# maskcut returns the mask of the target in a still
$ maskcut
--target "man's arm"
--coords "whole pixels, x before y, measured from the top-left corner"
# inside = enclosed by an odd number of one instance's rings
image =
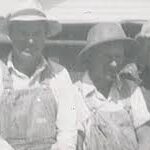
[[[149,113],[150,114],[147,108],[147,103],[148,105],[147,97],[149,100],[149,91],[147,91],[147,90],[143,88],[142,87],[140,92],[144,95],[140,97],[143,98],[144,103],[145,101],[146,108],[148,113],[143,114],[145,117],[145,121],[141,121],[143,122],[136,128],[136,133],[138,141],[139,146],[139,150],[149,150],[150,148],[150,135],[149,137],[150,133],[150,117]],[[139,105],[143,106],[142,105],[142,103],[141,105],[139,101]],[[139,109],[138,113],[141,113]]]
[[[137,149],[142,150],[149,150],[150,148],[150,136],[149,138],[150,130],[150,126],[148,124],[150,120],[150,114],[147,108],[147,107],[143,93],[141,89],[141,87],[137,87],[133,92],[133,94],[132,94],[130,99],[131,105],[131,114],[132,116],[135,129],[138,142],[139,148]]]
[[[1,96],[4,88],[3,85],[3,73],[4,75],[3,71],[7,69],[5,65],[1,60],[0,63],[0,96]],[[0,100],[1,102],[1,98]]]
[[[0,103],[1,101],[1,97],[3,90],[3,73],[4,69],[7,69],[5,65],[1,60],[0,62]],[[9,145],[0,135],[0,149],[3,150],[15,150],[10,146],[12,145]]]
[[[77,133],[77,117],[76,104],[75,100],[76,94],[75,90],[70,78],[69,74],[66,69],[63,69],[62,71],[57,74],[56,75],[53,81],[51,86],[52,86],[58,105],[57,117],[57,121],[56,123],[58,130],[57,139],[57,143],[53,145],[53,148],[51,149],[68,150],[74,150],[76,149]]]
[[[133,92],[130,98],[131,107],[131,111],[133,119],[133,121],[135,128],[138,128],[144,124],[148,121],[150,120],[150,114],[147,108],[146,104],[142,91],[140,87],[137,87]]]
[[[83,147],[86,133],[85,132],[85,128],[87,125],[87,121],[90,117],[91,116],[91,112],[90,111],[86,105],[85,100],[83,94],[82,87],[82,83],[79,81],[74,84],[75,86],[75,87],[77,94],[76,103],[77,101],[77,127],[78,131],[77,142],[77,150],[83,150]]]

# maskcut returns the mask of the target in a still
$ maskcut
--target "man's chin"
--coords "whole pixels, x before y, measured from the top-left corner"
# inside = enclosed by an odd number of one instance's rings
[[[31,53],[24,51],[21,53],[22,57],[33,57]]]
[[[114,76],[106,75],[106,79],[105,77],[106,82],[112,82],[116,80],[116,77]]]
[[[24,52],[22,52],[21,55],[20,55],[22,60],[24,61],[28,61],[29,62],[33,61],[34,57],[33,58],[32,54]]]

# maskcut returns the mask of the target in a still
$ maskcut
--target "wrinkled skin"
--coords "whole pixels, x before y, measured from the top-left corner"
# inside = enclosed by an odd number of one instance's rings
[[[104,49],[102,51],[102,53],[96,53],[91,60],[91,65],[89,71],[90,69],[90,76],[92,80],[97,88],[99,90],[107,97],[108,94],[111,86],[115,79],[116,79],[116,75],[121,69],[123,65],[124,55],[124,49],[122,43],[110,43],[106,45],[103,45],[105,46],[100,48]]]
[[[39,62],[42,55],[42,51],[45,45],[45,40],[46,36],[45,29],[45,22],[39,21],[34,22],[30,21],[20,21],[16,22],[12,22],[10,25],[9,30],[9,34],[12,41],[13,47],[13,58],[14,56],[13,62],[16,68],[20,71],[30,76],[35,70],[37,65]]]

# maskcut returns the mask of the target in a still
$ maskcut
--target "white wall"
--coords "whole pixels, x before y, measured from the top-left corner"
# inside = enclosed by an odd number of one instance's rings
[[[100,21],[110,21],[114,20],[131,19],[150,19],[150,0],[0,0],[0,15],[6,15],[10,10],[15,9],[19,7],[18,3],[22,2],[31,1],[36,1],[36,3],[40,2],[47,13],[50,18],[51,16],[56,18],[62,22],[85,22],[90,20],[91,22]]]
[[[55,16],[60,20],[63,22],[68,21],[72,21],[70,22],[77,21],[81,21],[85,22],[91,20],[91,22],[100,20],[107,21],[115,20],[130,19],[150,19],[150,0],[68,0],[63,3],[60,4],[56,7],[49,11],[49,15]]]

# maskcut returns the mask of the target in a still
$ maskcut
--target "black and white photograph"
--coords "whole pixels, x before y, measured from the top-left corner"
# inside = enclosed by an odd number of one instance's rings
[[[150,0],[0,0],[0,150],[150,150]]]

